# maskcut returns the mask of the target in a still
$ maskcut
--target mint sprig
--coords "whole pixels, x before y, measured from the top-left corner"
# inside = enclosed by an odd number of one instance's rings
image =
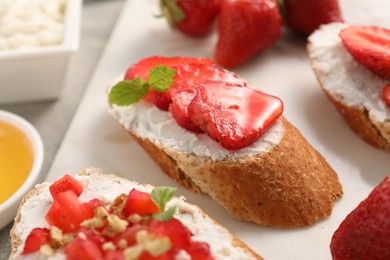
[[[170,208],[167,210],[165,210],[166,206],[167,203],[172,199],[174,191],[176,190],[176,188],[161,186],[162,187],[158,187],[154,188],[151,194],[151,199],[156,205],[160,210],[161,212],[157,214],[153,214],[153,218],[157,220],[164,221],[168,221],[173,218],[173,216],[176,210],[175,206]]]
[[[109,102],[116,105],[121,106],[127,106],[139,102],[149,91],[150,87],[159,92],[164,92],[173,84],[175,75],[177,71],[164,65],[158,65],[150,70],[148,76],[148,82],[140,78],[136,78],[129,80],[124,80],[119,82],[110,90],[109,97]]]
[[[149,84],[153,87],[152,88],[159,92],[163,92],[167,90],[173,83],[174,81],[174,77],[177,71],[173,69],[164,65],[158,65],[150,70],[148,77]]]

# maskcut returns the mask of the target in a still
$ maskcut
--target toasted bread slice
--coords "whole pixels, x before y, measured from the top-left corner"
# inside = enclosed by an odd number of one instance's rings
[[[324,25],[310,36],[307,49],[311,60],[312,67],[317,77],[319,84],[326,95],[334,105],[337,111],[341,114],[352,129],[363,139],[372,146],[390,151],[390,109],[384,102],[382,96],[382,89],[388,82],[372,73],[362,65],[356,61],[343,45],[339,34],[341,30],[349,26],[349,25],[341,23],[331,23],[333,24]]]
[[[130,134],[137,141],[162,169],[165,173],[184,186],[196,192],[202,192],[208,194],[225,208],[230,214],[236,218],[261,224],[282,227],[296,227],[310,225],[331,214],[334,201],[341,197],[343,193],[341,185],[336,174],[324,159],[285,118],[280,117],[261,139],[250,146],[237,151],[229,151],[221,147],[205,134],[196,134],[179,127],[169,113],[161,110],[145,102],[140,102],[131,106],[121,107],[115,105],[111,106],[111,113]]]
[[[217,259],[263,259],[254,252],[235,236],[230,232],[208,216],[201,209],[194,205],[187,203],[183,197],[174,197],[168,205],[177,207],[174,217],[178,219],[191,230],[194,235],[193,239],[200,241],[207,242],[210,246],[213,256]],[[50,183],[45,183],[38,185],[24,198],[19,208],[11,233],[12,252],[11,259],[18,259],[22,250],[27,236],[34,227],[48,227],[44,217],[52,202],[52,198],[49,191]],[[82,182],[84,186],[84,190],[80,197],[80,200],[88,200],[92,198],[98,198],[105,203],[109,204],[118,196],[123,193],[128,193],[131,189],[135,188],[140,191],[151,192],[153,186],[139,184],[135,182],[124,179],[112,174],[103,174],[100,169],[90,168],[81,171],[75,178]],[[60,248],[57,252],[55,259],[65,259],[66,257]],[[23,259],[39,257],[40,252],[25,256]]]

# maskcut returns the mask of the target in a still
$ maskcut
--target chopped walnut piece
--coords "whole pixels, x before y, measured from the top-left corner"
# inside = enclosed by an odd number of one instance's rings
[[[103,234],[110,237],[114,237],[117,234],[124,231],[127,227],[129,224],[126,220],[120,219],[118,216],[114,215],[109,215],[107,218],[108,225],[107,226],[103,231]]]
[[[94,218],[88,219],[82,222],[81,225],[81,226],[89,229],[93,229],[103,227],[105,225],[105,221],[102,219],[95,217]]]
[[[142,216],[138,214],[132,214],[126,219],[130,222],[134,224],[137,224],[141,222],[142,218]]]
[[[51,236],[50,246],[55,249],[59,248],[64,245],[63,237],[63,233],[61,229],[57,228],[56,226],[52,226],[50,230],[50,238]]]
[[[102,247],[103,251],[113,251],[117,248],[116,247],[113,242],[107,242],[103,244]]]
[[[63,234],[63,243],[66,245],[70,243],[74,240],[74,233],[70,233],[68,234]]]
[[[95,212],[95,217],[99,219],[104,220],[108,217],[109,213],[104,207],[100,206],[96,208],[94,214]]]
[[[157,237],[156,235],[150,233],[145,230],[141,230],[136,233],[136,241],[149,253],[153,256],[157,256],[169,251],[170,250],[172,246],[171,242],[169,238],[165,236],[161,237]]]
[[[50,245],[46,244],[40,247],[40,249],[41,254],[42,254],[46,256],[53,256],[55,253],[55,249],[53,249]]]
[[[88,239],[87,238],[86,234],[82,232],[80,232],[80,234],[79,232],[77,236],[84,240]]]
[[[123,218],[125,217],[124,214],[124,210],[127,200],[127,195],[123,193],[124,194],[122,194],[115,198],[114,202],[111,204],[110,208],[109,208],[112,213],[114,213]]]
[[[144,249],[142,245],[138,244],[128,248],[123,252],[126,260],[133,260],[138,259],[138,258],[141,254]]]
[[[128,244],[126,240],[125,239],[121,239],[118,243],[118,247],[121,249],[123,249],[127,248]]]

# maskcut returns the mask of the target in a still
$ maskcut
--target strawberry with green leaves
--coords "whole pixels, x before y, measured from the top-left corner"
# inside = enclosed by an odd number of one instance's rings
[[[333,235],[330,247],[332,255],[334,260],[353,260],[357,259],[372,260],[381,260],[390,259],[390,176],[388,176],[370,193],[368,197],[357,206],[345,219]]]
[[[335,22],[341,22],[343,21],[341,13],[338,2],[338,0],[279,0],[283,2],[283,8],[285,16],[285,22],[287,27],[291,29],[304,35],[309,35],[317,29],[320,25]]]
[[[280,35],[281,31],[282,21],[277,1],[273,0],[227,0],[222,3],[218,25],[218,39],[215,56],[217,63],[222,66],[230,68],[238,66],[256,54],[262,51],[276,42]]]
[[[178,29],[181,32],[187,35],[197,37],[204,36],[210,33],[213,27],[214,21],[218,14],[220,9],[221,1],[223,0],[160,0],[160,4],[162,15],[166,17],[171,27]]]

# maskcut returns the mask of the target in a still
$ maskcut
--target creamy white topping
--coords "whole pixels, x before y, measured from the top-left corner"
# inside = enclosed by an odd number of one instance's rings
[[[4,50],[23,49],[39,47],[61,44],[63,40],[64,32],[64,20],[66,5],[66,0],[0,0],[0,50]]]
[[[200,134],[189,131],[180,127],[170,113],[162,110],[151,104],[142,101],[130,106],[119,106],[113,105],[110,111],[113,116],[127,129],[144,139],[147,139],[167,151],[180,152],[184,154],[194,154],[201,157],[210,157],[214,160],[222,160],[226,158],[231,158],[249,156],[255,154],[267,152],[271,147],[278,144],[281,140],[283,136],[284,130],[281,122],[277,121],[260,139],[251,145],[239,150],[232,151],[222,148],[218,143],[211,139],[205,134]]]
[[[356,61],[343,45],[339,36],[340,31],[348,26],[347,24],[337,23],[324,25],[308,38],[311,44],[310,55],[313,59],[313,65],[316,69],[317,76],[325,89],[331,93],[334,98],[348,106],[363,106],[368,110],[371,120],[376,121],[384,121],[390,118],[390,108],[383,102],[382,93],[383,88],[388,82],[372,73],[362,65]]]
[[[172,199],[168,204],[168,207],[177,206],[177,210],[175,217],[188,227],[194,234],[192,239],[209,243],[213,255],[218,259],[250,259],[241,248],[232,246],[232,240],[227,230],[219,226],[216,226],[210,218],[204,216],[201,212],[198,207],[185,202],[185,198],[181,197]],[[83,193],[80,195],[79,199],[84,202],[94,198],[98,198],[108,206],[116,197],[123,193],[127,194],[131,189],[135,188],[140,191],[149,192],[154,188],[150,186],[142,186],[134,182],[119,178],[114,178],[103,175],[94,174],[99,171],[96,169],[87,169],[86,172],[91,174],[91,176],[76,176],[76,178],[83,183],[84,187]],[[23,242],[34,227],[49,227],[44,218],[52,202],[52,198],[49,191],[49,182],[38,186],[38,193],[30,197],[23,205],[20,212],[21,217],[20,222],[14,229],[15,233]],[[29,255],[22,258],[29,259],[65,259],[63,252],[59,251],[55,256],[47,258],[39,253]],[[13,258],[18,258],[24,246],[22,242]],[[177,257],[185,257],[185,254],[181,254]]]

